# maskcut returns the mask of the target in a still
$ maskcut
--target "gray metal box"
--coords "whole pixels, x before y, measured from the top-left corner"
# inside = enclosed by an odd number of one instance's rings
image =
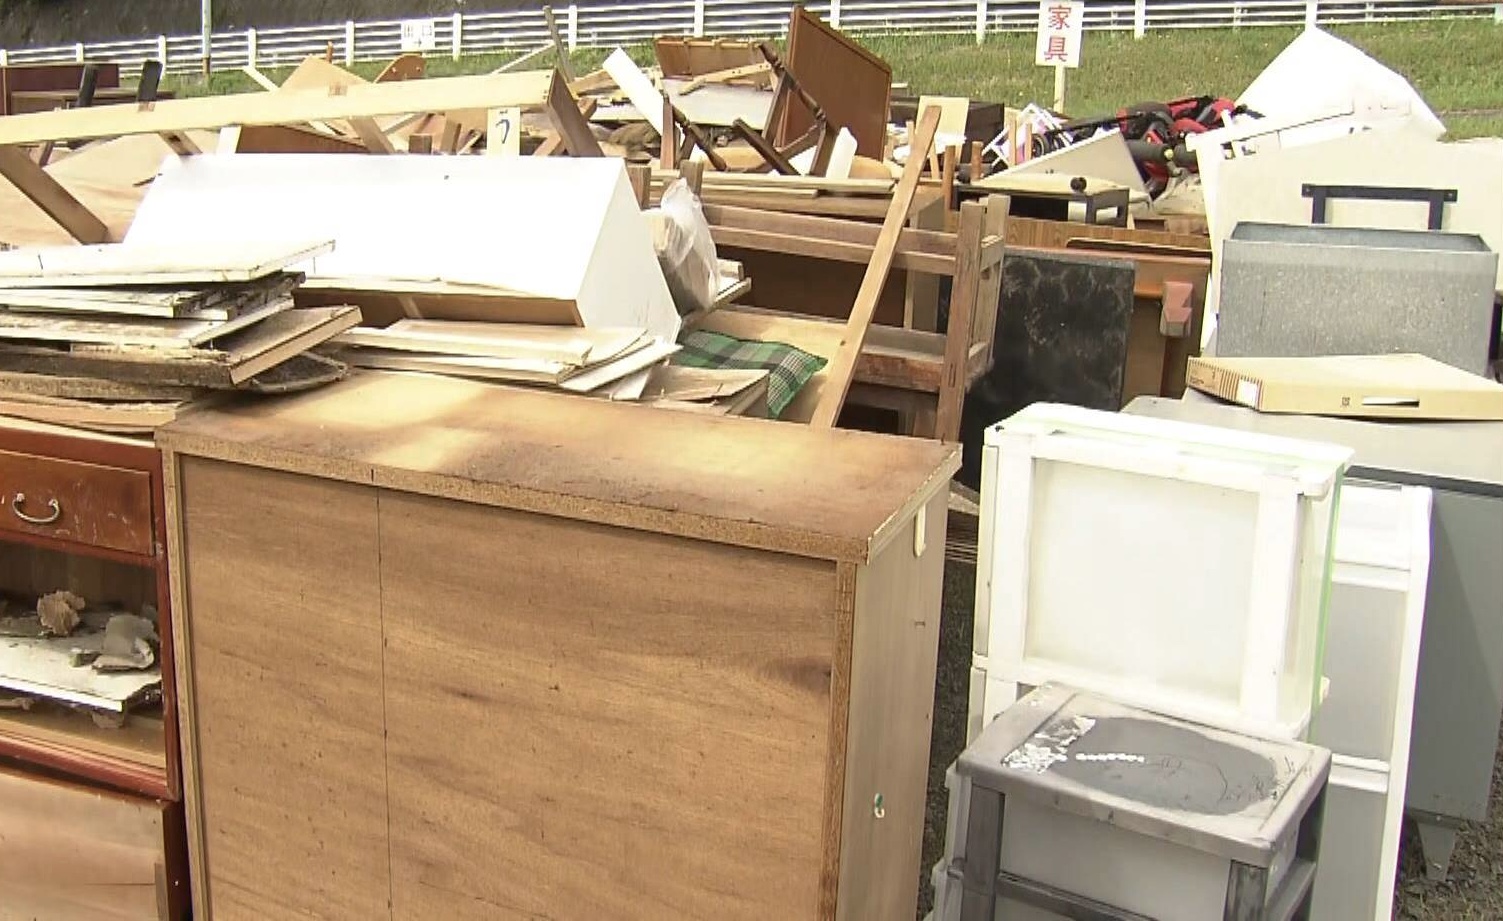
[[[1419,353],[1470,372],[1487,375],[1494,330],[1494,290],[1499,259],[1477,235],[1441,232],[1269,224],[1239,222],[1223,247],[1216,353],[1227,357],[1261,357]]]

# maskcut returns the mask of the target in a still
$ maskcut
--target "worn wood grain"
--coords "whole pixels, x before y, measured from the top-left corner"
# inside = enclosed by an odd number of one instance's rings
[[[231,389],[323,342],[359,323],[360,311],[352,307],[291,309],[213,342],[214,349],[157,350],[124,348],[66,352],[55,349],[14,345],[0,351],[0,370],[36,374],[107,376],[119,381],[164,383],[176,386]]]
[[[177,487],[183,531],[180,558],[174,561],[188,607],[189,643],[198,802],[187,800],[192,821],[205,834],[210,901],[215,921],[285,917],[384,917],[389,899],[377,511],[375,490],[184,458]]]
[[[838,919],[909,919],[916,909],[926,798],[943,579],[948,494],[941,491],[929,500],[922,515],[905,518],[904,527],[870,565],[857,571],[842,821]],[[923,552],[917,553],[913,532],[921,528]]]
[[[26,144],[63,139],[88,139],[148,132],[211,130],[233,125],[288,124],[422,112],[540,105],[544,99],[550,74],[541,72],[442,78],[375,84],[348,85],[335,94],[326,87],[296,91],[283,86],[277,93],[256,92],[207,97],[166,100],[152,104],[124,104],[12,116],[0,124],[0,145]]]
[[[170,825],[178,815],[171,806],[156,801],[126,797],[0,769],[0,839],[5,859],[0,860],[0,918],[4,921],[154,921],[171,916],[180,897],[167,882],[169,865],[172,879],[182,889],[179,856],[169,853]]]
[[[394,917],[400,919],[526,917],[698,918],[749,919],[812,917],[817,894],[834,624],[832,565],[420,497],[382,493],[380,513],[387,670]]]
[[[785,64],[805,91],[819,102],[833,127],[847,127],[856,138],[860,156],[882,158],[890,107],[892,70],[885,61],[836,29],[832,28],[799,5],[795,5],[790,17]],[[794,100],[785,110],[778,139],[781,144],[795,139],[813,125],[813,118],[806,107]]]
[[[866,560],[871,545],[885,533],[892,510],[909,506],[947,480],[959,464],[956,447],[891,439],[859,432],[819,432],[763,420],[708,418],[441,377],[358,371],[345,381],[278,401],[237,401],[185,415],[158,432],[158,442],[180,451],[349,481],[816,557]]]
[[[854,376],[855,367],[890,269],[902,229],[913,201],[923,166],[923,156],[932,147],[940,115],[938,107],[932,107],[923,113],[910,145],[910,155],[892,200],[844,331],[840,348],[828,368],[828,383],[817,404],[811,425],[829,429],[836,424]]]
[[[1065,221],[1055,221],[1022,217],[1011,217],[1007,224],[1007,241],[1009,245],[1066,248],[1072,240],[1106,240],[1175,248],[1193,249],[1209,255],[1211,247],[1210,238],[1206,235],[1169,233],[1162,231]]]
[[[84,399],[114,401],[174,401],[190,399],[199,392],[195,389],[161,384],[120,382],[102,378],[59,376],[0,371],[0,396],[23,394],[71,399]]]
[[[27,198],[66,231],[77,242],[87,244],[103,243],[110,239],[110,232],[104,222],[76,198],[50,174],[34,162],[23,149],[12,146],[0,146],[0,174]]]
[[[0,450],[0,481],[5,487],[3,499],[8,507],[0,511],[0,532],[22,533],[87,544],[144,555],[153,553],[150,478],[146,472]],[[22,515],[44,520],[56,518],[48,523],[30,523]]]

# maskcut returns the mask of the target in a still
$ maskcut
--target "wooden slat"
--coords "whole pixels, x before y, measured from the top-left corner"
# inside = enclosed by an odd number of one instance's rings
[[[233,125],[286,124],[434,111],[540,106],[545,100],[551,76],[547,71],[431,79],[378,84],[356,84],[337,90],[289,90],[285,86],[276,93],[260,92],[168,100],[155,103],[126,104],[11,116],[0,122],[0,145],[31,144],[54,140],[103,138],[136,133],[218,129]]]
[[[731,247],[864,265],[871,263],[874,247],[869,244],[788,235],[783,233],[721,226],[711,224],[711,236],[718,247]],[[955,268],[955,257],[910,251],[893,255],[893,268],[938,275],[952,275]]]
[[[931,107],[922,114],[919,125],[910,145],[908,160],[888,211],[844,333],[839,351],[830,365],[828,383],[810,423],[816,427],[833,428],[838,418],[854,375],[855,367],[893,261],[902,228],[912,204],[923,168],[924,157],[933,144],[940,115],[939,107]]]
[[[967,202],[961,208],[957,247],[957,264],[951,298],[941,385],[938,396],[933,437],[946,442],[959,441],[962,409],[967,387],[967,371],[974,315],[986,306],[978,302],[982,292],[979,257],[984,229],[986,206],[979,203]]]
[[[396,150],[389,137],[382,131],[373,118],[364,117],[349,118],[349,123],[368,152],[374,154],[387,155],[394,154]]]
[[[0,146],[0,174],[80,243],[87,244],[105,243],[109,238],[109,232],[104,222],[80,202],[53,177],[39,166],[22,150],[13,146]],[[21,116],[7,116],[7,121]]]
[[[593,134],[578,101],[569,90],[566,80],[556,69],[552,75],[544,105],[553,128],[563,140],[569,154],[576,157],[587,156],[595,157],[604,156],[599,143]],[[595,104],[592,100],[589,104],[592,111]]]
[[[873,246],[880,236],[881,227],[867,222],[807,214],[766,212],[760,209],[729,205],[705,204],[704,209],[710,224],[784,233],[788,235],[818,237]],[[956,236],[953,232],[904,227],[899,236],[898,253],[920,253],[939,256],[953,256]]]

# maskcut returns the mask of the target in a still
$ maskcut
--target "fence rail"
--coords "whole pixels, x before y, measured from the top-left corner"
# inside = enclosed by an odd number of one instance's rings
[[[1503,25],[1503,6],[1466,6],[1427,0],[1087,0],[1086,29],[1101,31],[1130,31],[1140,37],[1150,30],[1332,24],[1450,18],[1490,19]],[[640,0],[630,3],[558,7],[555,14],[570,49],[646,43],[661,33],[724,37],[778,37],[786,30],[789,0]],[[835,26],[857,35],[902,34],[965,34],[982,43],[989,34],[1032,31],[1037,23],[1037,3],[1026,0],[823,0],[807,6]],[[212,33],[208,53],[213,69],[287,65],[332,48],[336,59],[349,63],[393,58],[404,50],[400,19]],[[134,77],[145,59],[161,60],[169,74],[200,71],[205,54],[201,36],[193,35],[0,50],[0,64],[106,61],[119,62],[123,73]],[[433,17],[434,54],[464,55],[530,51],[548,39],[541,9]]]

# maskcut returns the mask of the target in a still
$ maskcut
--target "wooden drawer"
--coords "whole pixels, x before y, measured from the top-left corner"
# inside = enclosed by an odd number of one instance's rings
[[[149,799],[134,798],[8,771],[0,772],[0,921],[43,919],[50,921],[175,921],[184,917],[186,908],[185,852],[180,806]]]
[[[153,536],[150,476],[147,472],[34,455],[0,451],[0,531],[42,536],[142,555],[153,554]]]

